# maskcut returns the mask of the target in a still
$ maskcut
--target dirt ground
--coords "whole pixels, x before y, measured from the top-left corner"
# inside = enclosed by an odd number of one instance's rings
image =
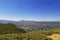
[[[50,36],[48,36],[48,37],[54,40],[60,40],[60,34],[54,34]]]

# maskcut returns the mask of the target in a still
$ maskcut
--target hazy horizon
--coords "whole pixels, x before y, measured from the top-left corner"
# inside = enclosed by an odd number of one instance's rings
[[[0,20],[9,20],[16,21],[25,20],[38,21],[60,21],[60,1],[58,0],[0,0]]]

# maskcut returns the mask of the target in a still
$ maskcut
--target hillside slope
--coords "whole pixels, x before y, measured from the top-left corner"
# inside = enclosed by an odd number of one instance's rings
[[[22,28],[26,30],[39,30],[48,29],[56,27],[60,27],[60,21],[53,21],[55,22],[51,21],[52,22],[44,21],[24,21],[26,20],[18,21],[12,21],[4,20],[0,20],[0,23],[11,23],[15,24],[18,28]]]
[[[18,28],[13,24],[9,23],[7,24],[0,24],[0,34],[6,34],[17,33],[25,33],[26,31],[24,29]]]

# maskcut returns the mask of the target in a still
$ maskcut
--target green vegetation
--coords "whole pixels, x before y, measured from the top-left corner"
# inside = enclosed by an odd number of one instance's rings
[[[0,35],[0,40],[53,40],[47,37],[47,36],[43,34],[38,34],[40,35],[36,34],[38,35],[34,34],[3,34],[5,35]]]
[[[26,31],[24,29],[18,28],[13,24],[9,23],[7,24],[1,24],[0,22],[0,34],[7,34],[18,33],[25,33]]]
[[[0,22],[0,40],[53,40],[47,36],[51,35],[55,33],[59,33],[60,35],[60,28],[55,28],[47,30],[37,30],[29,32],[26,32],[24,29],[18,28],[13,24],[10,23],[6,24],[1,24]]]

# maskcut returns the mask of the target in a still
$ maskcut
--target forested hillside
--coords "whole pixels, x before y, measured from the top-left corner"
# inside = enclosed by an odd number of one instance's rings
[[[24,30],[24,29],[16,27],[17,26],[11,23],[4,24],[0,23],[0,40],[54,40],[49,37],[47,37],[53,34],[60,34],[60,27],[57,26],[57,27],[45,30],[46,29],[40,30],[34,30],[30,32]]]
[[[25,33],[26,31],[24,29],[18,28],[13,24],[11,23],[5,24],[1,24],[0,22],[0,34],[5,34],[16,33]]]

